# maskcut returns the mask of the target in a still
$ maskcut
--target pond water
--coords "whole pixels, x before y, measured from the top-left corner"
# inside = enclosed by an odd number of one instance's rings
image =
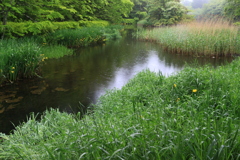
[[[0,88],[0,132],[8,133],[15,128],[13,124],[17,125],[21,122],[25,121],[27,116],[32,112],[37,113],[42,113],[48,108],[58,108],[62,111],[65,111],[70,113],[84,110],[92,104],[96,103],[98,98],[105,93],[106,90],[116,88],[120,88],[124,85],[139,72],[148,69],[155,72],[161,72],[166,76],[173,74],[182,69],[186,63],[192,63],[196,61],[201,65],[208,64],[216,66],[224,64],[226,60],[222,59],[204,58],[196,58],[166,53],[160,46],[154,43],[144,42],[137,41],[128,36],[127,37],[102,45],[92,47],[82,48],[76,51],[74,55],[65,57],[58,59],[48,59],[42,67],[42,77],[44,78],[19,81],[18,83],[6,86]]]

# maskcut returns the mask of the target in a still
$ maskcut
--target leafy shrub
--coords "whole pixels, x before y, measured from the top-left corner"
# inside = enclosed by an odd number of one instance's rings
[[[76,29],[81,27],[79,26],[84,26],[88,27],[95,26],[100,26],[104,27],[109,25],[109,22],[105,21],[81,21],[77,22],[73,21],[59,22],[42,21],[40,21],[42,22],[34,22],[36,23],[30,22],[22,22],[20,23],[10,22],[9,21],[7,25],[0,25],[0,35],[1,37],[10,38],[21,37],[26,36],[39,35],[43,35],[54,32],[54,31],[62,29]]]

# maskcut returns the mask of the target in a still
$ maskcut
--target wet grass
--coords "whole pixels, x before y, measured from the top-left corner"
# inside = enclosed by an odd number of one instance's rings
[[[0,146],[0,159],[93,159],[164,159],[181,160],[193,159],[236,160],[240,159],[240,138],[239,134],[240,114],[239,106],[240,102],[239,96],[240,60],[236,60],[226,66],[221,66],[216,69],[208,66],[200,68],[195,68],[187,67],[175,75],[169,77],[165,77],[159,73],[154,73],[147,70],[140,73],[121,89],[111,90],[101,97],[97,105],[95,105],[94,113],[86,115],[81,119],[79,114],[75,115],[60,112],[56,110],[46,111],[39,122],[32,115],[27,122],[17,127],[13,134],[9,135],[1,135],[2,139]]]
[[[139,39],[151,41],[155,41],[161,44],[167,50],[173,53],[198,56],[204,56],[219,57],[240,55],[240,36],[238,27],[231,25],[227,22],[220,20],[207,20],[209,21],[195,22],[171,27],[155,28],[151,30],[143,30],[139,31],[137,35]]]
[[[31,77],[36,75],[37,74],[37,70],[43,58],[41,52],[41,47],[32,39],[21,39],[17,40],[13,39],[8,39],[10,40],[0,40],[0,81],[4,81],[6,80],[10,81],[14,81],[18,78]]]
[[[67,29],[59,30],[50,34],[49,33],[46,37],[46,43],[51,44],[58,44],[70,47],[83,47],[97,44],[101,43],[105,43],[108,40],[119,38],[121,37],[120,34],[119,30],[123,27],[119,26],[109,26],[107,27],[85,27],[77,29]]]
[[[0,83],[6,82],[10,82],[12,83],[17,80],[24,78],[29,78],[39,76],[40,71],[40,67],[46,59],[51,58],[59,58],[64,56],[65,55],[69,55],[73,53],[73,50],[66,48],[68,47],[58,45],[54,45],[50,46],[45,43],[43,43],[39,42],[39,39],[35,38],[22,38],[20,39],[16,39],[0,40]]]
[[[64,56],[73,54],[73,49],[69,49],[69,47],[83,47],[100,43],[104,43],[109,40],[116,39],[121,37],[119,30],[121,29],[121,26],[109,26],[105,27],[85,27],[78,29],[66,29],[58,30],[54,32],[40,36],[35,36],[16,39],[8,39],[0,40],[0,84],[4,82],[13,82],[19,79],[33,77],[38,75],[40,71],[40,66],[42,62],[49,58],[59,58]]]
[[[73,50],[61,45],[48,45],[44,43],[42,48],[41,49],[41,50],[44,55],[44,57],[48,59],[49,58],[59,58],[63,57],[67,55],[71,55],[73,54]]]

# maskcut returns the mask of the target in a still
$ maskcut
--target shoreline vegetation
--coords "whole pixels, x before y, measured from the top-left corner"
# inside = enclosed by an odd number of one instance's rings
[[[161,73],[155,73],[148,70],[142,72],[138,74],[121,89],[116,89],[108,91],[104,96],[100,97],[99,101],[94,107],[94,112],[86,115],[61,113],[57,110],[50,109],[43,114],[40,120],[36,120],[36,115],[29,116],[28,121],[19,126],[9,135],[1,134],[0,153],[0,159],[90,159],[170,159],[174,160],[199,159],[236,160],[240,158],[240,138],[239,134],[240,128],[239,91],[240,85],[239,81],[240,77],[240,58],[227,65],[215,68],[208,66],[200,67],[186,67],[177,74],[165,78]]]
[[[226,21],[220,19],[214,20],[196,21],[185,24],[181,24],[174,26],[139,30],[136,36],[139,40],[149,41],[158,43],[164,47],[168,52],[179,54],[188,55],[199,57],[211,57],[216,58],[214,57],[240,56],[240,36],[239,27],[232,25],[227,21]]]
[[[10,23],[6,26],[9,30],[5,29],[5,38],[0,40],[0,85],[7,83],[12,83],[17,80],[24,78],[36,77],[40,77],[41,73],[41,66],[46,59],[51,58],[59,58],[65,55],[69,55],[73,54],[73,49],[76,48],[105,43],[110,40],[120,38],[120,31],[122,27],[118,25],[111,25],[106,21],[95,21],[93,22],[83,22],[79,23],[75,22],[65,22],[61,23],[59,22],[55,22],[56,25],[48,26],[47,23],[43,25],[43,22],[34,24],[35,23],[31,23],[31,25],[35,25],[35,29],[26,23]],[[43,27],[37,33],[29,31],[37,30],[39,26]],[[16,27],[25,28],[17,32]]]

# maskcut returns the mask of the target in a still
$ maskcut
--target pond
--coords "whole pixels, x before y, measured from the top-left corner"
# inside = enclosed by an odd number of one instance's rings
[[[197,58],[172,54],[167,53],[158,45],[154,43],[136,41],[129,36],[125,36],[127,37],[102,45],[84,48],[75,51],[74,55],[65,57],[58,59],[48,59],[42,67],[42,79],[37,79],[23,80],[11,85],[5,86],[0,88],[0,132],[8,133],[15,128],[13,124],[17,125],[21,122],[25,121],[31,112],[37,113],[41,113],[50,108],[58,108],[62,111],[65,111],[71,113],[86,110],[86,108],[92,104],[96,103],[98,98],[106,92],[107,89],[120,88],[124,85],[139,72],[148,69],[155,72],[162,72],[163,75],[168,76],[181,70],[186,63],[194,63],[196,60],[200,65],[209,64],[216,66],[222,65],[226,63],[226,60],[222,59],[204,58]]]

